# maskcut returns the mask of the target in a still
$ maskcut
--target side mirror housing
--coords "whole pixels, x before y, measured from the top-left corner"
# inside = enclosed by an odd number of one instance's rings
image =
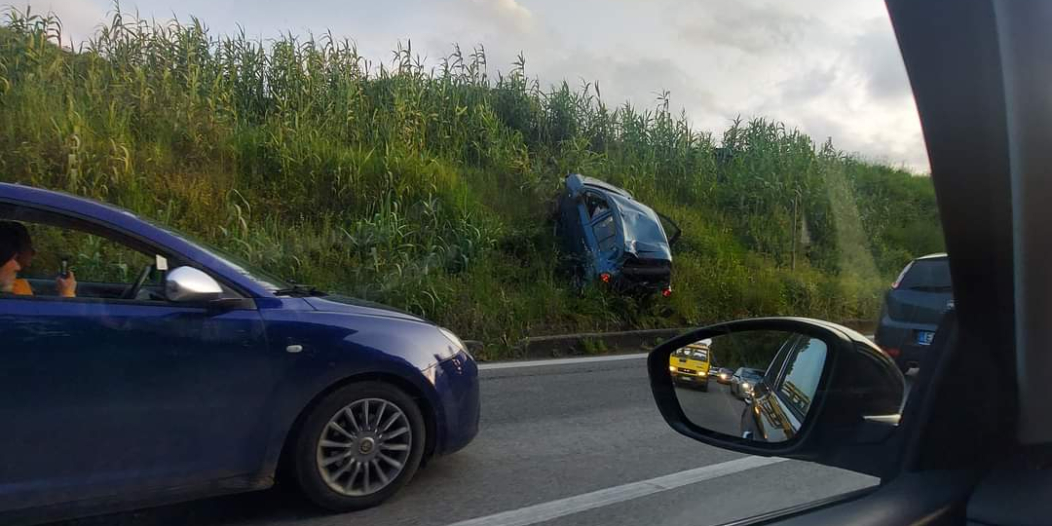
[[[165,296],[169,301],[182,303],[193,302],[206,302],[218,299],[222,293],[222,288],[214,279],[205,273],[195,268],[187,266],[183,266],[168,272],[165,279]]]
[[[744,453],[802,459],[879,476],[887,460],[873,457],[864,446],[884,442],[894,434],[905,396],[905,379],[893,360],[866,337],[848,328],[823,321],[800,318],[760,318],[723,323],[691,331],[659,345],[648,356],[648,371],[653,395],[664,420],[677,432],[710,445]],[[731,367],[749,367],[764,377],[736,396],[728,389],[711,385],[705,393],[691,388],[690,362],[681,363],[673,353],[706,339],[714,340],[710,351]]]

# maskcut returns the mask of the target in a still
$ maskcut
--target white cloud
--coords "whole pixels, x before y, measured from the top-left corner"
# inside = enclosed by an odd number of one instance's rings
[[[30,0],[26,3],[11,5],[10,7],[24,12],[27,5],[32,13],[41,14],[54,13],[62,22],[63,45],[69,46],[72,41],[74,48],[86,42],[94,33],[99,24],[106,18],[106,10],[98,4],[90,0]]]
[[[866,79],[866,87],[869,94],[876,99],[901,99],[911,96],[907,76],[902,58],[893,34],[888,28],[885,20],[876,19],[866,23],[865,31],[856,37],[850,49],[850,55]]]
[[[776,5],[750,5],[743,3],[736,5],[713,2],[697,8],[697,16],[679,22],[678,34],[681,39],[693,45],[713,49],[726,48],[757,55],[774,51],[783,53],[800,42],[817,22],[809,17],[786,11]]]
[[[520,33],[529,33],[534,29],[535,25],[534,15],[531,11],[523,6],[516,0],[470,0],[470,4],[477,10],[474,14],[487,22],[500,24],[504,30],[510,30]]]

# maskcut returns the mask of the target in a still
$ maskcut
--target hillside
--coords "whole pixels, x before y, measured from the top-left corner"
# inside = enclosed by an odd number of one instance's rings
[[[211,36],[199,24],[155,26],[118,16],[76,54],[56,47],[57,20],[15,14],[0,27],[0,179],[67,191],[114,203],[232,251],[276,275],[411,310],[488,344],[488,357],[498,356],[522,336],[572,331],[694,325],[743,316],[794,314],[837,320],[876,317],[882,292],[909,258],[943,249],[930,179],[855,159],[783,125],[761,119],[736,122],[718,135],[694,130],[665,94],[653,108],[642,109],[603,100],[596,85],[543,87],[528,77],[523,59],[502,75],[487,69],[484,53],[456,50],[434,68],[420,64],[409,49],[398,50],[393,65],[368,64],[348,41],[331,37],[255,42],[240,36]],[[674,249],[674,296],[640,303],[592,288],[579,293],[559,270],[559,256],[550,218],[555,194],[569,171],[583,173],[627,188],[641,201],[673,218],[685,231]]]

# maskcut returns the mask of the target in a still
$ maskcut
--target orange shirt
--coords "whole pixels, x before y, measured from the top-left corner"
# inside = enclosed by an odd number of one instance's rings
[[[13,286],[12,290],[12,294],[19,295],[23,295],[32,296],[33,292],[31,287],[27,280],[23,279],[16,279]]]

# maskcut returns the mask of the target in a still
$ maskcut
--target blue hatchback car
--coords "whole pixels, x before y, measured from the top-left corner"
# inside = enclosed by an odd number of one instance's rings
[[[557,227],[563,250],[573,261],[575,274],[579,282],[603,281],[621,291],[647,293],[659,291],[665,296],[671,295],[672,256],[670,247],[675,243],[680,234],[679,228],[670,220],[634,198],[625,190],[596,179],[571,173],[565,180],[565,189],[559,197]],[[666,235],[665,224],[674,231],[671,237]]]
[[[334,296],[280,282],[184,237],[114,207],[60,193],[11,184],[0,184],[0,219],[30,235],[37,260],[20,273],[23,288],[33,294],[0,294],[0,448],[0,523],[54,519],[211,495],[271,487],[278,471],[294,481],[313,502],[336,512],[376,505],[405,485],[427,457],[456,452],[477,435],[480,410],[477,365],[455,334],[415,316],[380,305]],[[70,263],[78,281],[74,298],[56,295],[55,276]],[[77,254],[58,254],[74,245]]]

